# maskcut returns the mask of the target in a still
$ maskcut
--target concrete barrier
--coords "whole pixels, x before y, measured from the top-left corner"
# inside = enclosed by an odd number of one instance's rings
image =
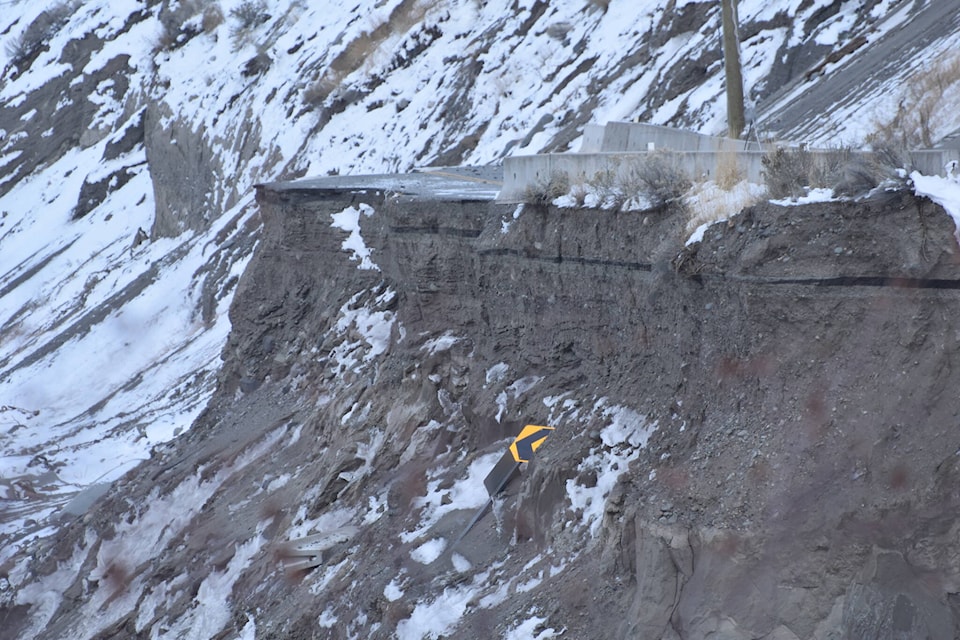
[[[593,153],[603,151],[604,134],[606,127],[600,124],[591,123],[584,125],[583,135],[579,152],[582,153]]]
[[[960,149],[960,129],[958,129],[945,136],[934,146],[938,149],[943,148]]]
[[[707,181],[715,178],[718,171],[730,171],[734,164],[740,175],[752,182],[763,183],[763,157],[773,149],[769,144],[765,150],[744,149],[744,141],[732,140],[649,124],[613,122],[603,127],[601,138],[599,125],[589,125],[585,130],[580,153],[547,154],[506,157],[503,164],[503,183],[498,199],[502,202],[521,202],[528,187],[548,181],[553,174],[559,172],[565,174],[572,184],[588,182],[601,172],[612,171],[621,176],[651,153],[665,153],[665,158],[676,163],[693,181]],[[913,167],[926,175],[944,175],[947,162],[960,160],[960,148],[944,148],[914,151],[909,154]],[[831,150],[811,150],[811,154],[831,153]],[[855,150],[855,154],[869,154]]]
[[[925,175],[946,175],[946,165],[951,162],[960,162],[960,146],[954,148],[930,149],[913,151],[909,153],[912,167]]]
[[[641,123],[621,122],[609,122],[603,128],[602,144],[598,151],[609,152],[643,152],[664,149],[676,151],[706,151],[710,152],[760,150],[773,147],[770,145],[760,146],[755,142],[712,136],[665,126]]]

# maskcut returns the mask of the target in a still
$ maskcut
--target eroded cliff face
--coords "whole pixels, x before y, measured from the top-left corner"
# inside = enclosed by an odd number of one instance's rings
[[[483,520],[464,551],[474,567],[457,581],[498,566],[502,586],[545,557],[563,569],[528,592],[515,591],[496,607],[468,606],[457,635],[476,637],[502,630],[532,607],[547,613],[550,626],[578,637],[728,638],[952,637],[956,634],[958,576],[956,402],[951,398],[958,340],[951,318],[960,285],[952,223],[937,207],[908,195],[802,207],[759,206],[710,229],[703,244],[681,248],[679,216],[664,212],[631,213],[505,208],[483,203],[397,201],[375,195],[263,192],[261,200],[270,234],[235,306],[231,362],[245,362],[249,380],[295,381],[291,394],[332,393],[345,400],[326,405],[328,442],[351,442],[350,430],[384,429],[384,444],[362,491],[350,486],[326,508],[388,488],[390,509],[363,550],[349,588],[376,595],[409,562],[403,546],[389,541],[411,512],[397,488],[417,497],[436,465],[462,466],[526,422],[545,421],[558,429],[503,506],[499,526]],[[394,315],[391,346],[343,392],[332,391],[351,378],[331,375],[329,335],[343,304],[361,305],[364,298]],[[607,493],[600,522],[572,508],[572,490],[597,484],[601,460],[631,449],[631,439],[611,443],[601,434],[612,418],[601,406],[629,409],[657,428]],[[343,242],[328,214],[356,204],[364,198],[376,213],[359,218],[379,271],[335,268],[327,262]],[[382,620],[403,619],[408,612],[398,603],[389,603]],[[435,583],[406,593],[413,602],[430,599]],[[438,523],[427,536],[452,536],[457,524]],[[451,337],[447,350],[429,350],[442,335]],[[419,568],[420,581],[444,571]],[[447,428],[423,434],[435,422]]]
[[[226,638],[255,623],[257,638],[417,637],[418,630],[463,639],[497,637],[535,617],[541,629],[579,638],[953,638],[958,631],[960,578],[957,411],[958,335],[953,320],[960,280],[952,223],[940,208],[909,195],[791,207],[762,204],[708,230],[702,244],[682,246],[682,215],[667,211],[619,212],[522,207],[374,189],[305,189],[294,183],[263,186],[258,194],[265,230],[231,308],[232,329],[218,391],[197,425],[123,480],[85,520],[76,520],[52,549],[37,552],[38,585],[66,579],[71,598],[50,613],[38,637],[64,637],[76,627],[102,638],[184,630],[205,622]],[[431,558],[424,548],[452,543],[474,512],[463,494],[524,423],[557,427],[533,461],[458,546]],[[328,550],[320,567],[294,576],[282,571],[285,540],[346,527],[350,539]],[[5,618],[25,630],[37,609],[15,608]],[[158,534],[151,527],[167,503],[180,505]],[[217,580],[228,585],[222,602],[210,596]]]
[[[691,127],[709,133],[723,130],[718,8],[715,2],[423,2],[393,0],[356,5],[223,1],[109,3],[100,1],[11,0],[5,6],[0,36],[6,56],[0,72],[0,438],[7,466],[0,492],[7,505],[0,523],[0,575],[14,573],[31,550],[49,544],[59,527],[50,516],[85,511],[79,507],[162,443],[189,429],[212,392],[227,330],[226,308],[260,231],[251,185],[309,175],[409,171],[413,166],[498,162],[505,154],[575,148],[585,123],[622,118]],[[868,32],[872,41],[893,29],[890,14],[908,26],[930,20],[930,12],[915,3],[755,3],[741,8],[743,58],[750,95],[762,103],[817,60],[851,66],[851,75],[876,76],[847,50]],[[276,330],[257,348],[269,355],[269,364],[245,355],[244,369],[222,374],[246,393],[260,385],[257,370],[274,370],[273,378],[302,367],[293,356],[330,346],[307,334],[276,352]],[[588,346],[617,366],[624,357],[617,342],[598,332],[587,346],[566,336],[576,324],[557,329],[565,343],[530,353],[535,362],[577,363]],[[512,285],[496,284],[489,272],[477,286],[507,286],[499,305],[464,302],[504,323],[564,297],[511,300]],[[494,245],[462,267],[447,267],[440,256],[419,275],[481,272],[517,247]],[[534,341],[524,329],[498,325],[504,356],[489,371],[492,381],[502,373],[510,349],[527,349]],[[952,49],[943,37],[897,60],[884,81],[907,74],[923,57]],[[882,115],[881,91],[857,93],[857,114]],[[428,313],[449,284],[420,284]],[[814,140],[837,139],[847,129],[823,126]],[[393,318],[403,292],[372,318]],[[361,314],[366,297],[340,312]],[[591,304],[622,300],[604,293]],[[622,341],[642,329],[631,324]]]
[[[261,190],[265,230],[247,199],[254,182],[312,174],[400,170],[423,164],[495,161],[508,152],[570,149],[590,119],[625,117],[722,130],[718,11],[713,2],[655,3],[641,13],[605,3],[467,3],[459,8],[405,1],[371,3],[378,12],[271,2],[263,20],[243,26],[227,2],[69,3],[13,3],[4,27],[1,197],[0,224],[14,254],[37,215],[61,236],[9,264],[2,293],[29,291],[4,322],[5,335],[30,339],[0,358],[4,376],[29,373],[39,387],[61,387],[68,367],[46,360],[155,287],[193,307],[171,345],[104,392],[61,407],[73,422],[50,421],[46,404],[14,394],[11,408],[37,431],[69,431],[69,442],[25,447],[31,470],[4,483],[13,513],[30,514],[0,563],[0,637],[218,636],[325,637],[412,635],[425,618],[441,621],[432,633],[490,638],[537,618],[543,627],[586,636],[826,637],[830,634],[943,637],[956,615],[953,365],[954,242],[944,215],[912,200],[753,210],[690,251],[682,249],[677,215],[503,209],[484,201],[410,198],[393,192],[314,191],[275,186]],[[870,0],[852,9],[833,3],[756,4],[743,19],[743,45],[755,100],[834,57],[899,4]],[[528,420],[559,428],[524,476],[457,549],[464,563],[422,562],[427,543],[454,539],[476,506],[461,493]],[[88,512],[66,506],[61,452],[129,446],[121,465],[151,454]],[[345,525],[361,529],[311,573],[288,582],[277,556],[284,540]],[[221,316],[257,239],[263,243],[235,308],[226,368],[217,374]],[[353,209],[376,268],[365,268],[333,218]],[[192,433],[165,446],[205,404],[218,374],[220,390]],[[148,342],[148,322],[139,315],[120,338]],[[94,248],[74,241],[109,229],[110,239]],[[74,439],[92,425],[109,424],[114,433]],[[99,471],[73,486],[105,491]],[[118,395],[146,396],[149,403],[113,404]],[[188,239],[171,250],[160,245],[183,231]],[[88,271],[92,251],[112,256]],[[182,268],[193,276],[159,277]]]

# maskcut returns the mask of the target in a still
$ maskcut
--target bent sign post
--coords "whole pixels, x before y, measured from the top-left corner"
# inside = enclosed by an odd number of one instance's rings
[[[526,425],[510,446],[509,450],[512,454],[515,461],[520,462],[528,462],[532,457],[535,450],[540,447],[549,435],[549,432],[554,430],[554,427],[534,425]]]
[[[539,448],[554,429],[554,427],[535,425],[526,425],[510,445],[498,462],[484,479],[484,484],[491,498],[478,510],[465,529],[450,547],[451,551],[484,515],[494,499],[518,473],[521,463],[529,462],[535,450]]]
[[[526,425],[517,436],[485,479],[484,484],[491,498],[495,497],[515,476],[521,463],[528,462],[532,457],[535,450],[540,447],[554,428],[540,425]]]

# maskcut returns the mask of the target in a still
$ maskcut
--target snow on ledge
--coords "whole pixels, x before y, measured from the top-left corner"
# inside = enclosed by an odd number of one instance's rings
[[[960,244],[960,181],[957,176],[950,173],[948,177],[934,176],[927,176],[915,171],[909,174],[914,186],[914,191],[917,196],[923,196],[942,206],[955,222],[955,237]]]

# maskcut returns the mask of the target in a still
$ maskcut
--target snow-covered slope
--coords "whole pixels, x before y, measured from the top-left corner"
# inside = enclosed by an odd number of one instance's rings
[[[833,21],[835,28],[816,33],[815,41],[832,45],[833,49],[807,71],[798,75],[762,101],[758,116],[760,132],[825,147],[856,146],[879,136],[880,140],[914,148],[931,146],[960,128],[960,20],[955,4],[944,0],[932,0],[924,3],[881,3],[869,11],[872,19],[860,24],[842,8]]]
[[[57,512],[83,513],[84,501],[192,424],[215,388],[222,347],[231,328],[225,310],[256,242],[259,220],[250,189],[259,182],[309,175],[403,171],[428,164],[493,163],[507,154],[572,149],[585,123],[634,118],[719,134],[724,128],[718,8],[713,1],[596,2],[372,0],[360,3],[202,1],[14,0],[3,4],[0,40],[8,57],[0,83],[0,565],[58,530]],[[893,29],[909,19],[911,2],[742,1],[740,11],[745,82],[757,102],[863,31]],[[897,106],[884,97],[876,108],[847,110],[843,122],[853,132]]]

